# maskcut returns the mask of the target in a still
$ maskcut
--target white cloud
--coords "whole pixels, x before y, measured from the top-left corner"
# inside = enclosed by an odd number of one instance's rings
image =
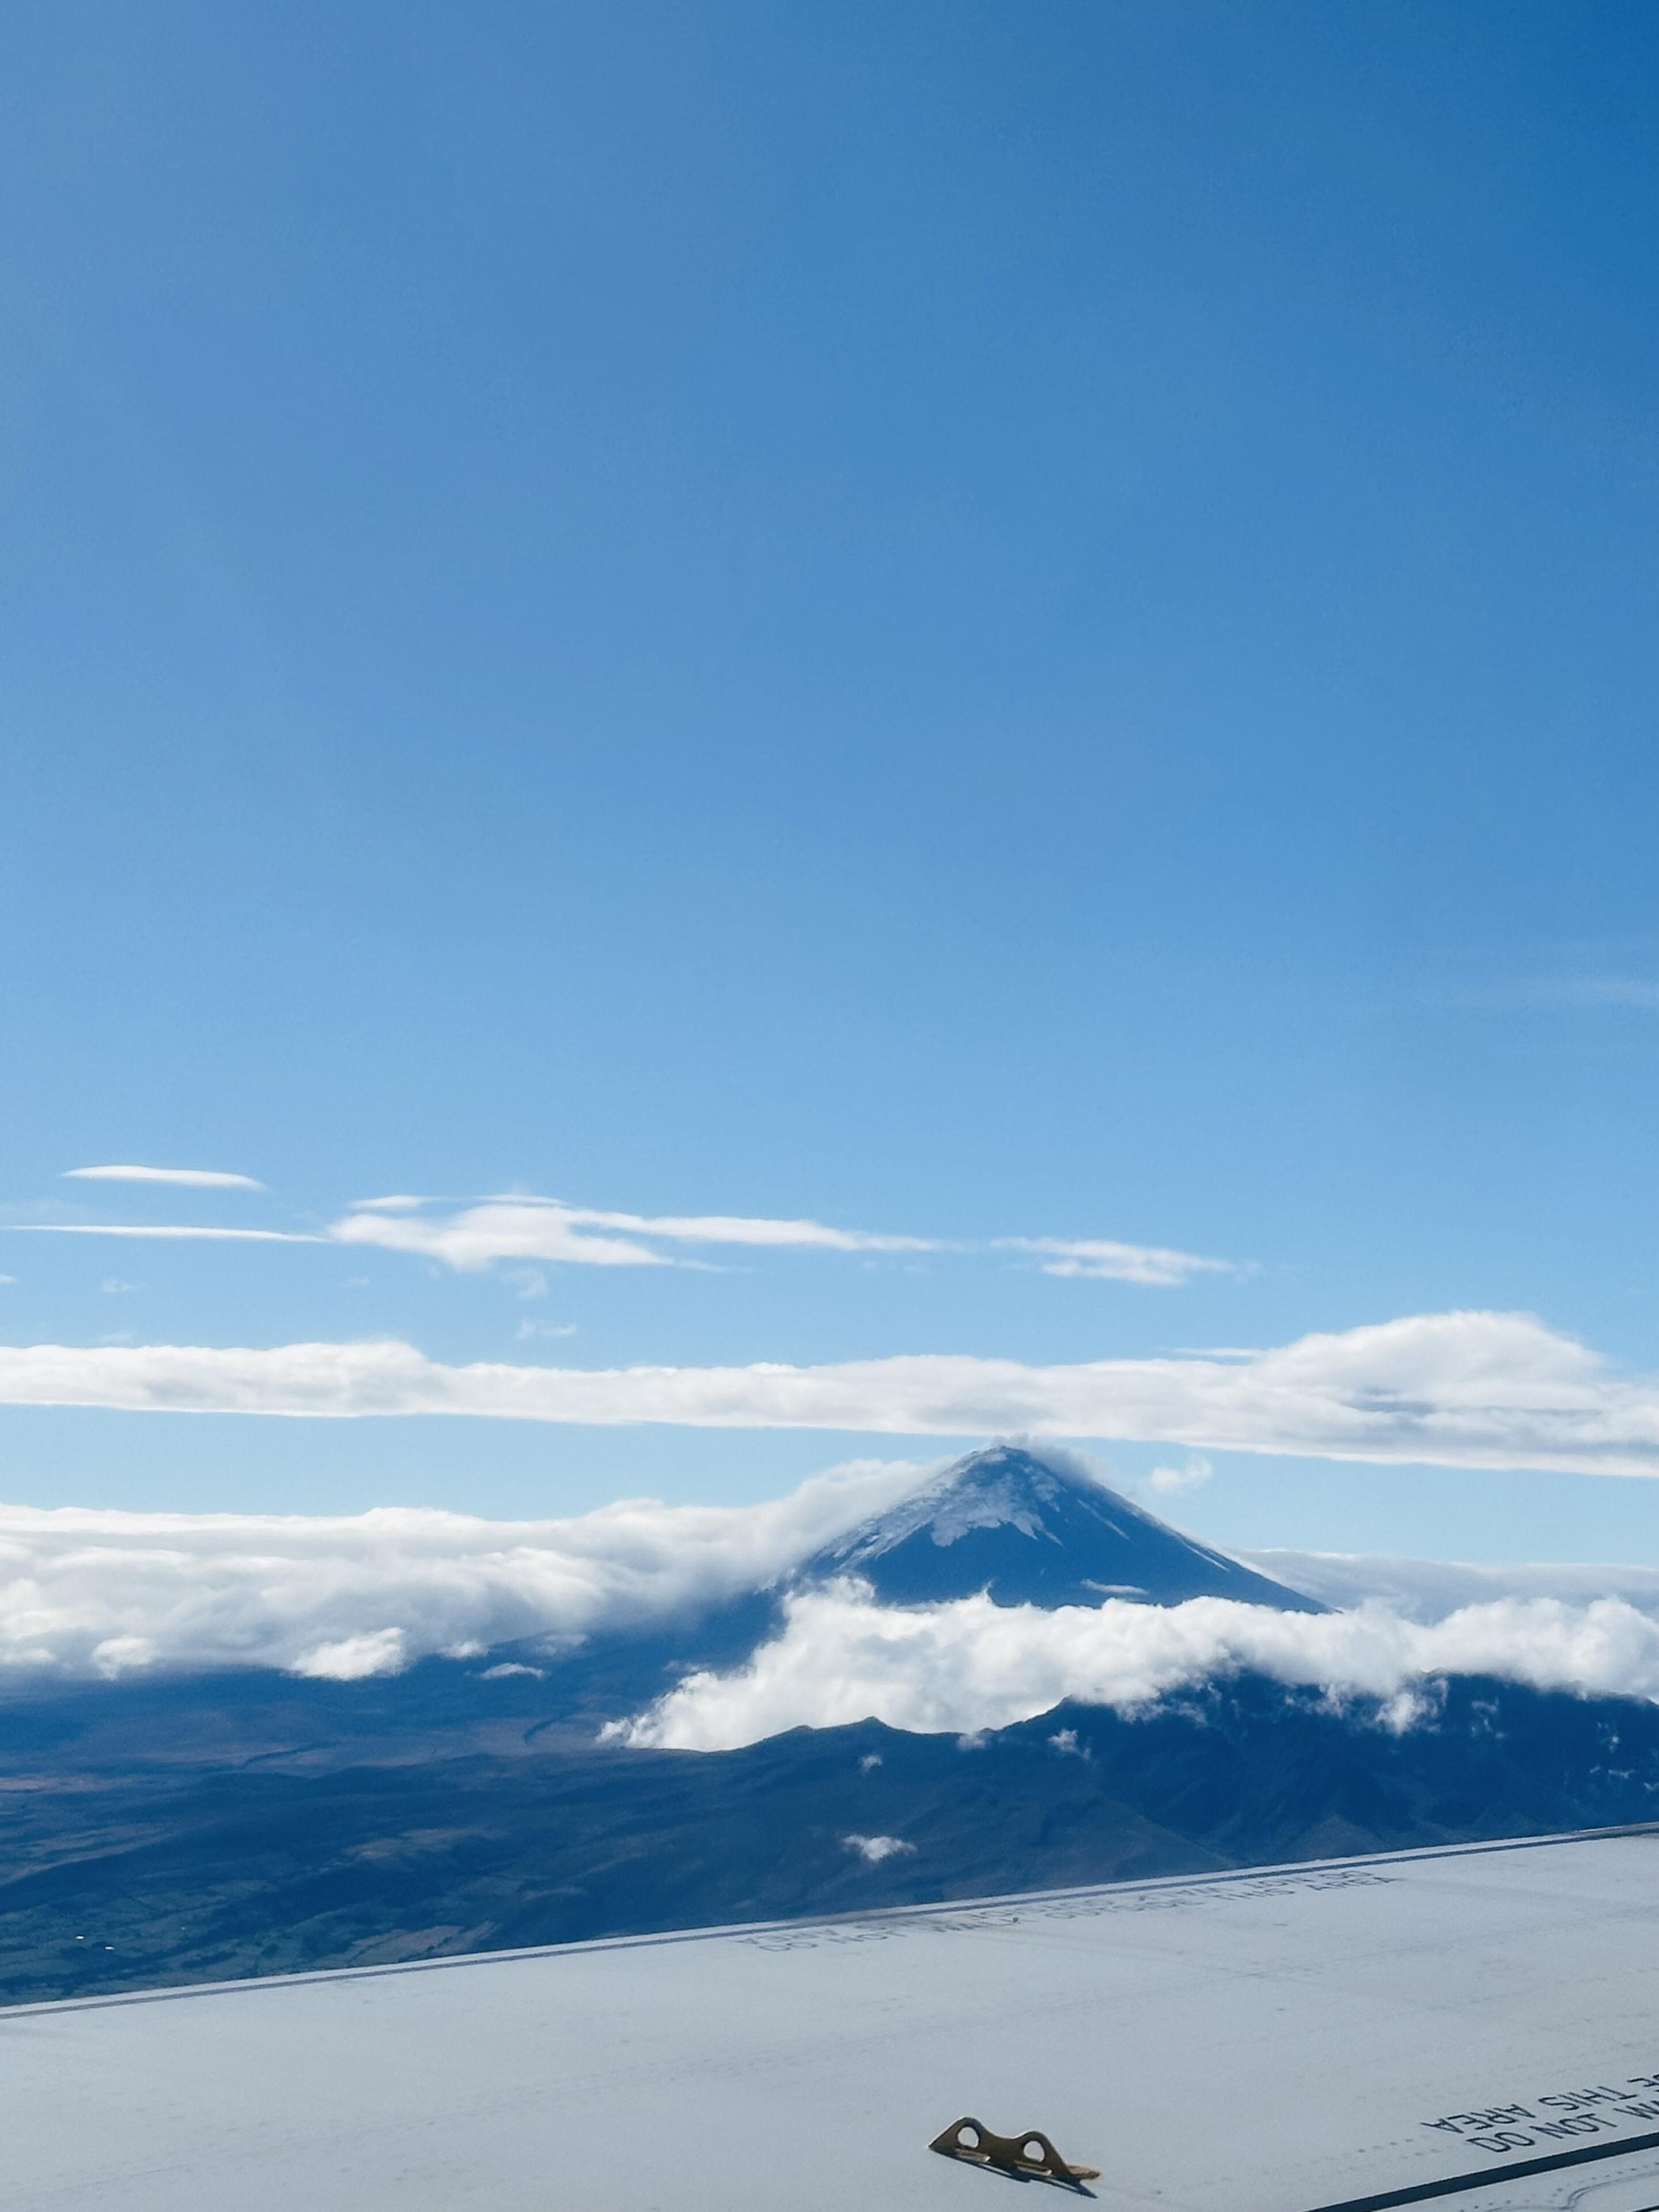
[[[887,1835],[866,1835],[853,1833],[841,1838],[844,1847],[854,1852],[868,1864],[878,1865],[892,1856],[915,1853],[915,1844],[901,1838]]]
[[[1202,1486],[1212,1479],[1213,1471],[1211,1462],[1200,1455],[1188,1456],[1184,1467],[1161,1465],[1154,1468],[1146,1479],[1143,1488],[1156,1497],[1176,1496]]]
[[[925,1237],[836,1229],[814,1220],[721,1216],[653,1216],[582,1207],[527,1194],[508,1194],[481,1200],[447,1214],[425,1215],[421,1200],[402,1196],[368,1201],[334,1224],[331,1233],[343,1241],[372,1243],[440,1260],[461,1270],[477,1270],[511,1259],[608,1266],[689,1265],[657,1248],[663,1243],[870,1254],[913,1254],[975,1249]],[[1236,1263],[1170,1249],[1106,1240],[1010,1237],[994,1240],[989,1249],[1029,1255],[1051,1275],[1115,1280],[1169,1288],[1205,1273],[1242,1274],[1251,1271]]]
[[[639,1239],[741,1247],[827,1249],[847,1252],[910,1252],[938,1249],[930,1240],[838,1230],[814,1221],[720,1216],[654,1217],[580,1207],[531,1195],[508,1194],[483,1200],[447,1215],[429,1216],[416,1212],[421,1201],[400,1197],[368,1202],[334,1224],[330,1234],[343,1242],[371,1244],[437,1259],[461,1270],[474,1271],[506,1261],[558,1262],[598,1266],[653,1266],[685,1264]],[[595,1236],[594,1231],[626,1232]]]
[[[929,1478],[932,1467],[864,1461],[815,1478],[783,1499],[746,1507],[694,1508],[634,1499],[567,1520],[507,1522],[419,1509],[382,1509],[351,1517],[155,1514],[0,1505],[0,1674],[119,1678],[148,1670],[251,1665],[343,1680],[390,1674],[434,1653],[463,1656],[529,1638],[545,1668],[593,1630],[643,1626],[761,1586]],[[1097,1609],[996,1608],[981,1597],[914,1611],[880,1608],[858,1584],[792,1598],[784,1633],[736,1674],[694,1676],[621,1732],[629,1741],[703,1749],[740,1744],[787,1728],[880,1717],[896,1727],[955,1734],[970,1744],[985,1730],[1049,1710],[1065,1696],[1133,1711],[1170,1692],[1248,1667],[1279,1680],[1387,1698],[1408,1719],[1423,1680],[1443,1671],[1483,1672],[1548,1688],[1659,1698],[1659,1570],[1439,1568],[1429,1563],[1346,1560],[1348,1596],[1374,1584],[1401,1600],[1327,1616],[1293,1615],[1208,1598],[1170,1609],[1109,1601]],[[1263,1554],[1260,1563],[1303,1588],[1321,1588],[1305,1555]],[[528,1657],[492,1667],[492,1680],[530,1666]]]
[[[264,1191],[265,1184],[241,1174],[203,1170],[161,1168],[125,1164],[91,1166],[64,1171],[66,1178],[109,1182],[164,1184],[191,1187]]]
[[[89,1656],[91,1671],[106,1680],[116,1680],[125,1674],[143,1671],[154,1663],[157,1656],[155,1645],[145,1637],[128,1634],[105,1638],[94,1646]]]
[[[409,1663],[408,1639],[403,1628],[393,1626],[361,1633],[337,1641],[320,1643],[293,1659],[288,1670],[304,1678],[354,1680],[399,1674]]]
[[[614,1741],[701,1751],[734,1748],[797,1726],[837,1726],[872,1717],[908,1731],[970,1735],[1036,1717],[1067,1698],[1133,1714],[1172,1692],[1249,1669],[1286,1684],[1389,1701],[1395,1724],[1408,1724],[1423,1709],[1421,1686],[1444,1673],[1487,1674],[1546,1690],[1659,1698],[1659,1623],[1614,1597],[1574,1607],[1550,1598],[1494,1601],[1424,1626],[1376,1606],[1344,1613],[1307,1616],[1206,1597],[1168,1608],[1108,1600],[1097,1608],[997,1607],[983,1596],[918,1609],[883,1608],[855,1583],[788,1599],[786,1631],[735,1674],[691,1675],[636,1719],[608,1731]]]
[[[1543,1563],[1503,1564],[1440,1562],[1384,1556],[1310,1553],[1276,1548],[1235,1554],[1258,1571],[1341,1610],[1376,1602],[1419,1623],[1434,1623],[1464,1607],[1509,1598],[1551,1598],[1579,1606],[1601,1597],[1615,1596],[1636,1609],[1659,1618],[1659,1567],[1622,1564]]]
[[[868,1515],[883,1510],[932,1470],[908,1463],[858,1462],[813,1479],[784,1499],[740,1508],[674,1507],[632,1499],[572,1519],[504,1522],[428,1510],[386,1508],[352,1516],[152,1514],[0,1505],[0,1673],[111,1676],[152,1667],[207,1668],[246,1664],[347,1680],[394,1670],[430,1654],[479,1651],[519,1638],[544,1638],[562,1648],[596,1628],[640,1625],[762,1586]]]
[[[204,1225],[33,1223],[9,1224],[12,1233],[60,1234],[160,1240],[315,1243],[329,1241],[319,1236],[265,1230]]]
[[[567,1210],[530,1202],[490,1202],[434,1218],[404,1212],[368,1210],[349,1214],[332,1224],[330,1234],[339,1242],[374,1246],[437,1260],[459,1270],[477,1271],[502,1261],[564,1262],[592,1266],[659,1266],[671,1264],[665,1255],[632,1239],[587,1235]]]
[[[1119,1359],[1042,1367],[979,1357],[923,1354],[814,1366],[575,1368],[501,1363],[445,1365],[396,1340],[301,1344],[262,1349],[169,1346],[0,1347],[0,1403],[92,1405],[137,1409],[322,1416],[453,1414],[605,1425],[649,1423],[700,1427],[771,1427],[945,1436],[1002,1434],[1128,1440],[1366,1462],[1659,1475],[1659,1383],[1613,1376],[1600,1355],[1527,1315],[1473,1312],[1420,1316],[1297,1340],[1242,1360],[1196,1357]]]
[[[1237,1263],[1164,1248],[1147,1247],[1108,1240],[1042,1237],[1010,1237],[995,1240],[994,1249],[1020,1251],[1040,1258],[1042,1272],[1054,1276],[1121,1281],[1147,1286],[1175,1288],[1203,1273],[1238,1274],[1251,1271]]]
[[[465,1273],[518,1262],[520,1285],[537,1280],[530,1263],[617,1267],[706,1267],[709,1263],[678,1254],[678,1246],[830,1251],[861,1255],[910,1255],[988,1249],[1030,1255],[1049,1274],[1171,1288],[1205,1273],[1245,1274],[1250,1267],[1169,1249],[1096,1239],[1002,1237],[987,1247],[908,1235],[840,1229],[808,1218],[714,1215],[658,1216],[579,1206],[528,1193],[506,1193],[463,1203],[401,1193],[361,1200],[329,1227],[326,1237],[279,1231],[185,1225],[39,1223],[28,1225],[48,1233],[295,1243],[329,1241],[372,1246],[432,1260]],[[69,1170],[74,1178],[264,1190],[250,1177],[207,1170],[109,1166]]]
[[[1574,988],[1573,994],[1580,1003],[1632,1007],[1650,1011],[1659,1011],[1659,981],[1650,978],[1620,977],[1595,977],[1582,979]]]
[[[841,1230],[809,1219],[715,1216],[657,1217],[564,1208],[572,1219],[599,1226],[626,1230],[672,1240],[757,1247],[819,1249],[846,1252],[917,1252],[939,1249],[936,1241],[911,1236]]]

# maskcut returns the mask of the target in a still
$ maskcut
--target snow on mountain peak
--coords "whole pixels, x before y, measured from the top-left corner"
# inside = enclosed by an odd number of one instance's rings
[[[890,1510],[816,1553],[797,1572],[798,1583],[859,1575],[890,1603],[929,1602],[987,1591],[999,1604],[1098,1604],[1107,1595],[1166,1604],[1200,1595],[1225,1596],[1287,1610],[1319,1611],[1324,1607],[1172,1528],[1097,1481],[1068,1455],[1000,1443],[965,1455]]]

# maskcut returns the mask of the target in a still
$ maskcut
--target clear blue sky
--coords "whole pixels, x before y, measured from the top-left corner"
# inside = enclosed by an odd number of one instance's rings
[[[1658,1368],[1655,359],[1659,333],[1659,15],[1644,4],[52,4],[15,5],[0,30],[6,635],[0,950],[5,1060],[0,1340],[261,1346],[389,1334],[443,1361],[810,1363],[931,1351],[1061,1362],[1290,1339],[1456,1306],[1530,1310],[1634,1371]],[[749,1497],[877,1438],[413,1420],[325,1423],[0,1407],[0,1491],[39,1502],[355,1507],[375,1498],[555,1511],[625,1490]],[[1221,1539],[1502,1554],[1649,1556],[1659,1532],[1647,1483],[1225,1458],[1182,1514]],[[793,1218],[980,1249],[922,1255],[706,1249],[711,1267],[454,1267],[383,1249],[25,1235],[27,1223],[221,1223],[319,1234],[364,1196],[518,1189],[606,1212]],[[1109,1239],[1250,1264],[1168,1285],[1047,1273],[1003,1238]],[[258,1177],[262,1194],[64,1182],[91,1163],[167,1163]]]

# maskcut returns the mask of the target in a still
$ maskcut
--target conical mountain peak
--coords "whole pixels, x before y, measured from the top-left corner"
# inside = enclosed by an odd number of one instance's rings
[[[797,1573],[798,1583],[852,1575],[869,1582],[884,1601],[897,1604],[933,1602],[985,1592],[999,1604],[1095,1605],[1109,1597],[1164,1605],[1205,1595],[1299,1612],[1324,1610],[1317,1602],[1268,1579],[1171,1528],[1094,1479],[1068,1455],[1000,1443],[967,1455],[888,1510],[818,1551]]]

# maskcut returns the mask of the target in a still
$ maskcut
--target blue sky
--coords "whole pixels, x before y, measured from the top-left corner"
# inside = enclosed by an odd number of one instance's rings
[[[696,1368],[954,1354],[1042,1366],[1264,1346],[1455,1309],[1531,1311],[1633,1377],[1656,1370],[1655,448],[1659,24],[1644,7],[1048,5],[122,7],[16,8],[1,31],[8,702],[0,957],[6,1048],[0,1341],[82,1347],[404,1341],[430,1361]],[[384,1500],[562,1511],[632,1488],[686,1498],[763,1496],[839,1455],[945,1449],[872,1431],[574,1425],[476,1419],[285,1419],[0,1405],[0,1489],[24,1502],[347,1510]],[[1212,1479],[1179,1494],[1179,1517],[1223,1540],[1508,1556],[1650,1557],[1648,1485],[1553,1468],[1363,1464],[1205,1446]],[[368,1197],[432,1195],[425,1223],[508,1191],[613,1215],[816,1222],[936,1249],[851,1250],[646,1236],[655,1265],[450,1261],[331,1234]],[[1232,1263],[1158,1284],[1070,1271],[1014,1239],[1116,1243]],[[243,1173],[263,1191],[64,1179],[71,1168],[137,1163]],[[94,1224],[259,1227],[319,1241],[163,1240],[54,1233]],[[1126,1480],[1188,1454],[1143,1437],[1104,1444]]]

